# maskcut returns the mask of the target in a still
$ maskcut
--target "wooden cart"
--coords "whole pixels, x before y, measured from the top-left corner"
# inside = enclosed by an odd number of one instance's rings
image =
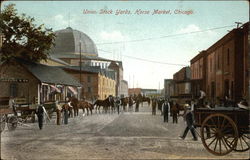
[[[17,116],[14,113],[13,109],[9,107],[9,98],[7,97],[0,97],[0,127],[1,125],[0,130],[0,134],[5,128],[7,122],[7,126],[9,130],[15,130],[17,126],[18,122]]]
[[[225,155],[229,153],[233,150],[239,152],[247,151],[250,147],[250,138],[249,133],[250,135],[249,120],[250,122],[249,115],[249,111],[243,109],[231,107],[220,107],[216,108],[209,109],[205,108],[198,108],[194,110],[195,126],[200,128],[200,134],[202,142],[205,148],[212,154],[221,156]]]

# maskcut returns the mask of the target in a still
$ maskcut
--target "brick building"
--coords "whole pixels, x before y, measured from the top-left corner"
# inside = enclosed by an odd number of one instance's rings
[[[191,76],[191,72],[190,67],[183,67],[182,69],[177,72],[173,75],[174,85],[173,83],[174,87],[174,96],[177,97],[190,96],[191,92],[191,80],[190,82]]]
[[[116,94],[117,96],[121,96],[128,95],[128,85],[126,81],[124,80],[123,79],[123,69],[122,62],[120,61],[111,61],[111,62],[108,67],[108,68],[113,70],[116,71],[117,75],[116,73]]]
[[[164,96],[165,98],[169,98],[174,96],[174,83],[173,79],[165,79],[164,82]]]
[[[206,89],[206,51],[202,51],[190,61],[191,63],[191,91],[194,98],[198,98],[200,94],[199,90],[200,91],[201,90],[205,91]]]
[[[193,95],[197,96],[197,91],[202,88],[207,94],[207,98],[213,101],[217,98],[225,98],[225,95],[232,100],[237,101],[244,97],[246,98],[249,97],[249,80],[248,69],[249,71],[248,62],[249,64],[248,49],[249,42],[248,39],[249,35],[248,32],[249,26],[249,22],[242,26],[231,31],[211,46],[206,50],[200,53],[191,60],[192,84],[192,91]]]
[[[129,88],[128,91],[128,95],[133,95],[136,94],[134,95],[142,94],[142,89],[140,88]]]
[[[81,68],[81,74],[80,73],[80,67],[78,66],[63,66],[62,68],[69,74],[73,76],[80,81],[83,86],[81,92],[82,93],[80,99],[85,98],[88,100],[93,101],[96,99],[102,99],[102,100],[106,98],[110,95],[115,96],[116,82],[115,80],[116,72],[112,70],[102,69],[98,66],[94,67],[90,66],[86,66]],[[80,76],[80,74],[81,75],[81,79]]]
[[[246,89],[244,92],[244,84],[248,86],[246,80],[245,80],[247,75],[244,73],[247,68],[245,68],[244,63],[245,60],[244,55],[247,56],[246,53],[248,54],[247,48],[244,49],[244,35],[249,35],[247,34],[248,28],[247,30],[241,27],[240,28],[234,29],[227,34],[214,44],[207,49],[207,68],[206,66],[207,80],[206,91],[209,98],[213,100],[217,97],[224,97],[226,96],[233,100],[238,101],[247,94]]]

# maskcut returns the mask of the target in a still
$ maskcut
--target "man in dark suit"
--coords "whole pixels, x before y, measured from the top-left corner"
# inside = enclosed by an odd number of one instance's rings
[[[162,106],[163,110],[162,108],[163,112],[164,122],[168,122],[168,116],[170,105],[169,107],[169,102],[166,100],[165,100]]]

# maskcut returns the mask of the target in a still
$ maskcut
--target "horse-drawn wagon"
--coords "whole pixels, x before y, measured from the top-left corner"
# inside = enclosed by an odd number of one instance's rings
[[[7,97],[0,97],[0,124],[1,128],[0,129],[0,134],[5,128],[7,122],[7,125],[9,130],[13,130],[16,129],[17,125],[18,122],[17,117],[14,113],[13,109],[9,107],[9,98]]]
[[[221,156],[229,153],[234,150],[234,151],[241,152],[249,150],[250,146],[250,138],[249,133],[250,135],[249,121],[250,123],[249,114],[249,110],[245,110],[240,108],[234,107],[219,107],[217,108],[210,108],[212,109],[204,108],[198,108],[194,110],[195,126],[200,128],[200,134],[202,142],[205,148],[212,154]]]

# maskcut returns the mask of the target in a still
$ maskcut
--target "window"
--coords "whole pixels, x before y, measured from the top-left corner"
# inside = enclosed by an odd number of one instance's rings
[[[210,59],[210,72],[212,72],[212,59]]]
[[[88,92],[91,93],[92,91],[91,92],[91,87],[88,87]]]
[[[91,80],[91,76],[88,76],[87,79],[87,80],[90,84]]]
[[[230,61],[230,51],[228,47],[227,52],[227,65],[229,65]]]
[[[16,83],[12,83],[11,85],[10,83],[10,96],[13,97],[17,97],[17,84]]]
[[[217,69],[220,69],[220,58],[218,53],[217,58]]]

